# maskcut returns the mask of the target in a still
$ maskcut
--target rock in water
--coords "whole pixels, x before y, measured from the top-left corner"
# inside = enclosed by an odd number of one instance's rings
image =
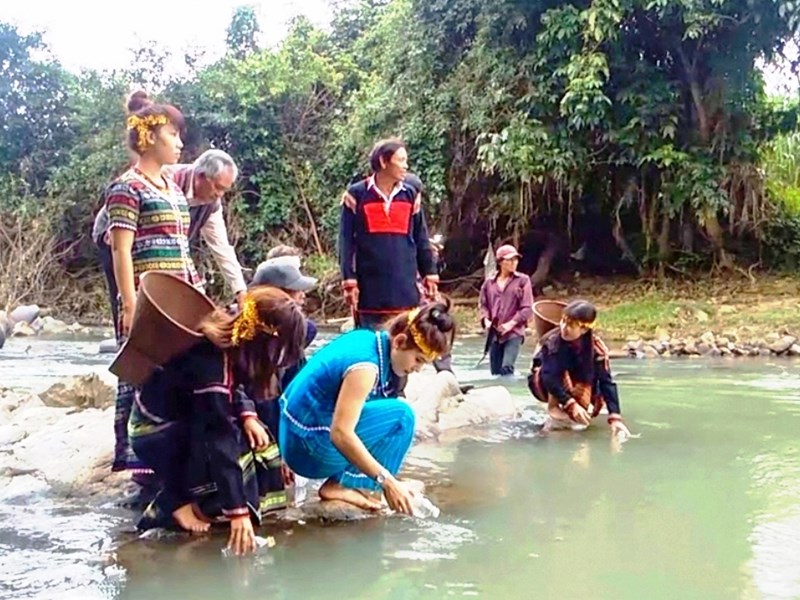
[[[40,316],[40,308],[36,305],[22,305],[15,308],[9,315],[12,322],[17,323],[22,322],[30,324]]]
[[[98,352],[102,354],[107,353],[116,353],[118,349],[118,345],[117,340],[113,338],[109,338],[102,341],[99,345]]]
[[[445,431],[478,424],[515,418],[519,415],[519,411],[509,391],[502,385],[474,389],[463,395],[454,373],[447,371],[442,371],[434,375],[426,372],[410,377],[405,390],[407,400],[414,410],[416,418],[416,438],[429,438]]]
[[[112,387],[103,382],[96,374],[83,376],[77,377],[65,383],[57,383],[39,395],[42,401],[46,406],[57,407],[104,408],[114,405],[115,393]]]

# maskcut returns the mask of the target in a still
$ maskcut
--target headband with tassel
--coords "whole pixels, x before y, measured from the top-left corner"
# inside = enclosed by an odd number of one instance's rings
[[[439,358],[439,353],[433,350],[427,342],[415,322],[420,310],[418,307],[409,312],[408,317],[408,328],[415,344],[428,361],[432,361]]]
[[[238,346],[241,341],[252,341],[260,331],[269,335],[277,335],[277,328],[265,324],[260,320],[255,299],[251,296],[247,295],[243,303],[242,310],[234,322],[231,340],[232,346]]]
[[[147,138],[147,133],[157,126],[166,125],[170,120],[164,115],[149,115],[142,117],[135,115],[130,115],[127,120],[127,129],[130,131],[135,129],[137,133],[137,138],[136,145],[140,152],[144,152],[147,148],[149,144]]]

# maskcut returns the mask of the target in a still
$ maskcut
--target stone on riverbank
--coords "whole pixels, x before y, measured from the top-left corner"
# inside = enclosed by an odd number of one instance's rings
[[[115,390],[109,385],[102,381],[96,373],[91,375],[79,376],[67,381],[54,384],[47,390],[38,395],[46,406],[55,407],[98,408],[106,408],[113,405],[115,400]]]
[[[38,396],[0,388],[0,488],[22,475],[44,483],[58,493],[71,496],[89,496],[115,502],[130,492],[130,474],[110,472],[113,451],[114,390],[96,375],[89,375],[58,383]],[[411,376],[407,390],[410,402],[417,413],[417,438],[432,437],[442,432],[481,423],[515,417],[519,412],[509,392],[502,385],[473,390],[463,396],[453,374],[448,372],[437,374],[431,371]],[[30,488],[21,484],[20,490]]]
[[[680,356],[731,357],[752,356],[800,356],[800,344],[797,337],[787,332],[772,332],[759,341],[746,341],[737,332],[728,330],[717,336],[711,331],[706,331],[697,340],[690,336],[685,338],[668,337],[663,330],[657,339],[648,341],[631,337],[623,347],[621,351],[626,357],[645,358]]]

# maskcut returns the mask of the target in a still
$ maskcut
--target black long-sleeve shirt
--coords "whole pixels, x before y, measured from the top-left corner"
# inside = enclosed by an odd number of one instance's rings
[[[577,342],[570,342],[563,340],[556,330],[552,338],[543,343],[541,349],[534,358],[534,365],[538,363],[541,367],[540,377],[542,386],[545,392],[554,396],[562,406],[567,403],[571,398],[564,384],[564,374],[568,372],[574,383],[591,383],[593,395],[598,394],[602,396],[605,401],[609,414],[621,414],[621,409],[617,387],[608,368],[607,357],[599,355],[592,344],[591,348],[593,369],[591,374],[593,381],[583,381],[583,377],[576,375],[583,371],[581,361],[582,344]]]
[[[423,211],[417,200],[417,190],[403,182],[394,189],[388,203],[375,185],[374,177],[349,186],[348,192],[356,201],[355,211],[343,204],[341,211],[339,243],[339,258],[342,280],[357,283],[359,290],[358,310],[365,312],[395,312],[415,307],[419,304],[419,292],[415,281],[418,272],[423,276],[436,275],[437,271]]]

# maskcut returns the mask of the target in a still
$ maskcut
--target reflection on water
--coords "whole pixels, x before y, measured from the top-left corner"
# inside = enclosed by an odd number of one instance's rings
[[[632,430],[642,436],[621,446],[611,440],[604,422],[582,434],[567,432],[537,435],[543,411],[533,403],[518,421],[481,428],[439,444],[417,444],[409,459],[409,474],[427,480],[429,498],[443,510],[437,522],[397,517],[323,526],[318,524],[272,525],[259,533],[276,537],[276,547],[250,559],[226,559],[220,554],[226,532],[195,539],[176,534],[159,539],[139,539],[120,531],[131,526],[129,514],[111,509],[58,509],[49,501],[21,493],[0,504],[0,596],[150,599],[273,598],[377,599],[473,597],[498,598],[800,598],[800,466],[798,377],[789,361],[689,361],[615,362],[624,410]],[[481,352],[480,340],[460,344],[457,367],[460,378],[480,385],[495,384],[484,370],[471,370]],[[523,378],[506,381],[517,396],[528,398]],[[83,364],[105,364],[78,353]]]

